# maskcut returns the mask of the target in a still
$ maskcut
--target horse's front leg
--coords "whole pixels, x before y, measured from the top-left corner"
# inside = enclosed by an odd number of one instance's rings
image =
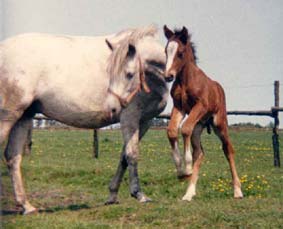
[[[124,143],[123,149],[117,170],[115,175],[112,179],[109,186],[110,195],[108,200],[105,204],[111,204],[118,203],[117,197],[119,188],[126,169],[129,168],[130,186],[130,191],[132,196],[136,198],[141,202],[146,202],[151,200],[143,194],[141,190],[139,182],[137,164],[137,160],[139,153],[139,141],[145,133],[149,126],[149,122],[140,122],[140,115],[137,111],[139,110],[131,106],[122,112],[120,119],[122,132],[123,133]]]
[[[135,198],[139,201],[142,202],[146,202],[151,201],[151,199],[147,197],[144,193],[142,193],[140,186],[138,174],[138,167],[139,145],[139,128],[134,128],[135,124],[128,123],[123,129],[123,133],[125,144],[125,155],[128,165],[129,172],[130,186],[130,190],[131,196]]]
[[[118,191],[123,177],[125,172],[128,165],[128,163],[126,159],[125,148],[125,146],[123,146],[123,148],[117,170],[115,175],[112,179],[110,183],[109,188],[110,195],[108,199],[105,204],[107,205],[111,204],[115,204],[119,203],[118,198]]]

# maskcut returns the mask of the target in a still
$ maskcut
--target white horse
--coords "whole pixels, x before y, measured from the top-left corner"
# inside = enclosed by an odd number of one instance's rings
[[[22,152],[30,130],[32,119],[37,112],[66,124],[83,128],[99,128],[120,121],[124,139],[124,144],[119,165],[116,174],[109,185],[110,195],[107,204],[116,203],[119,186],[125,171],[129,167],[131,195],[141,202],[150,201],[141,191],[137,171],[138,143],[149,127],[149,121],[165,108],[168,94],[168,90],[163,77],[163,70],[165,62],[164,50],[156,38],[157,29],[152,26],[143,28],[126,30],[114,35],[94,37],[60,36],[44,34],[23,34],[8,39],[0,43],[0,145],[9,136],[5,152],[5,157],[11,176],[16,202],[23,207],[25,215],[36,210],[29,202],[25,193],[20,168],[22,157]]]

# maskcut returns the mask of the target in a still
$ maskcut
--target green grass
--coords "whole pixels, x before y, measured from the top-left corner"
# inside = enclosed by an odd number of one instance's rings
[[[187,188],[187,182],[179,182],[176,178],[175,169],[170,154],[170,149],[166,135],[165,130],[150,130],[144,138],[140,146],[139,169],[140,180],[143,191],[155,201],[147,204],[141,204],[129,196],[128,174],[124,177],[119,194],[120,205],[103,206],[108,196],[108,185],[116,169],[122,145],[122,138],[119,131],[100,131],[100,155],[98,160],[93,159],[92,150],[92,131],[72,130],[38,130],[34,132],[32,154],[24,158],[22,169],[26,189],[31,203],[44,210],[36,215],[23,216],[18,213],[14,214],[15,206],[12,194],[11,184],[6,167],[1,161],[2,185],[2,207],[3,211],[2,221],[4,228],[108,228],[230,228],[283,228],[283,169],[273,168],[273,155],[270,131],[231,131],[231,136],[236,152],[237,169],[242,182],[243,191],[245,196],[243,200],[234,200],[231,185],[231,178],[227,162],[222,152],[218,139],[213,135],[204,134],[203,139],[204,148],[206,152],[205,160],[201,169],[196,198],[191,203],[180,201]],[[282,131],[279,136],[282,143]]]

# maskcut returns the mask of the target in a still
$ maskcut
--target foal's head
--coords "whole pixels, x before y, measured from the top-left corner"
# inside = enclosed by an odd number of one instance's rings
[[[180,73],[187,62],[194,62],[195,64],[196,60],[195,49],[193,44],[190,40],[190,35],[186,27],[183,27],[182,30],[175,30],[174,32],[169,29],[165,24],[164,26],[164,33],[168,41],[165,49],[166,57],[166,64],[165,79],[168,83],[169,82],[175,79],[178,73]]]

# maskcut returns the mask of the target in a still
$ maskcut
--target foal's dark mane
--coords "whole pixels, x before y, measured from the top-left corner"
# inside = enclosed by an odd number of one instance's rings
[[[188,35],[187,44],[189,44],[192,51],[193,56],[195,64],[198,60],[198,58],[196,54],[196,46],[191,40],[191,35],[189,32]],[[182,32],[182,28],[181,30],[175,29],[174,31],[174,35],[179,38],[180,37],[181,37],[183,33]]]

